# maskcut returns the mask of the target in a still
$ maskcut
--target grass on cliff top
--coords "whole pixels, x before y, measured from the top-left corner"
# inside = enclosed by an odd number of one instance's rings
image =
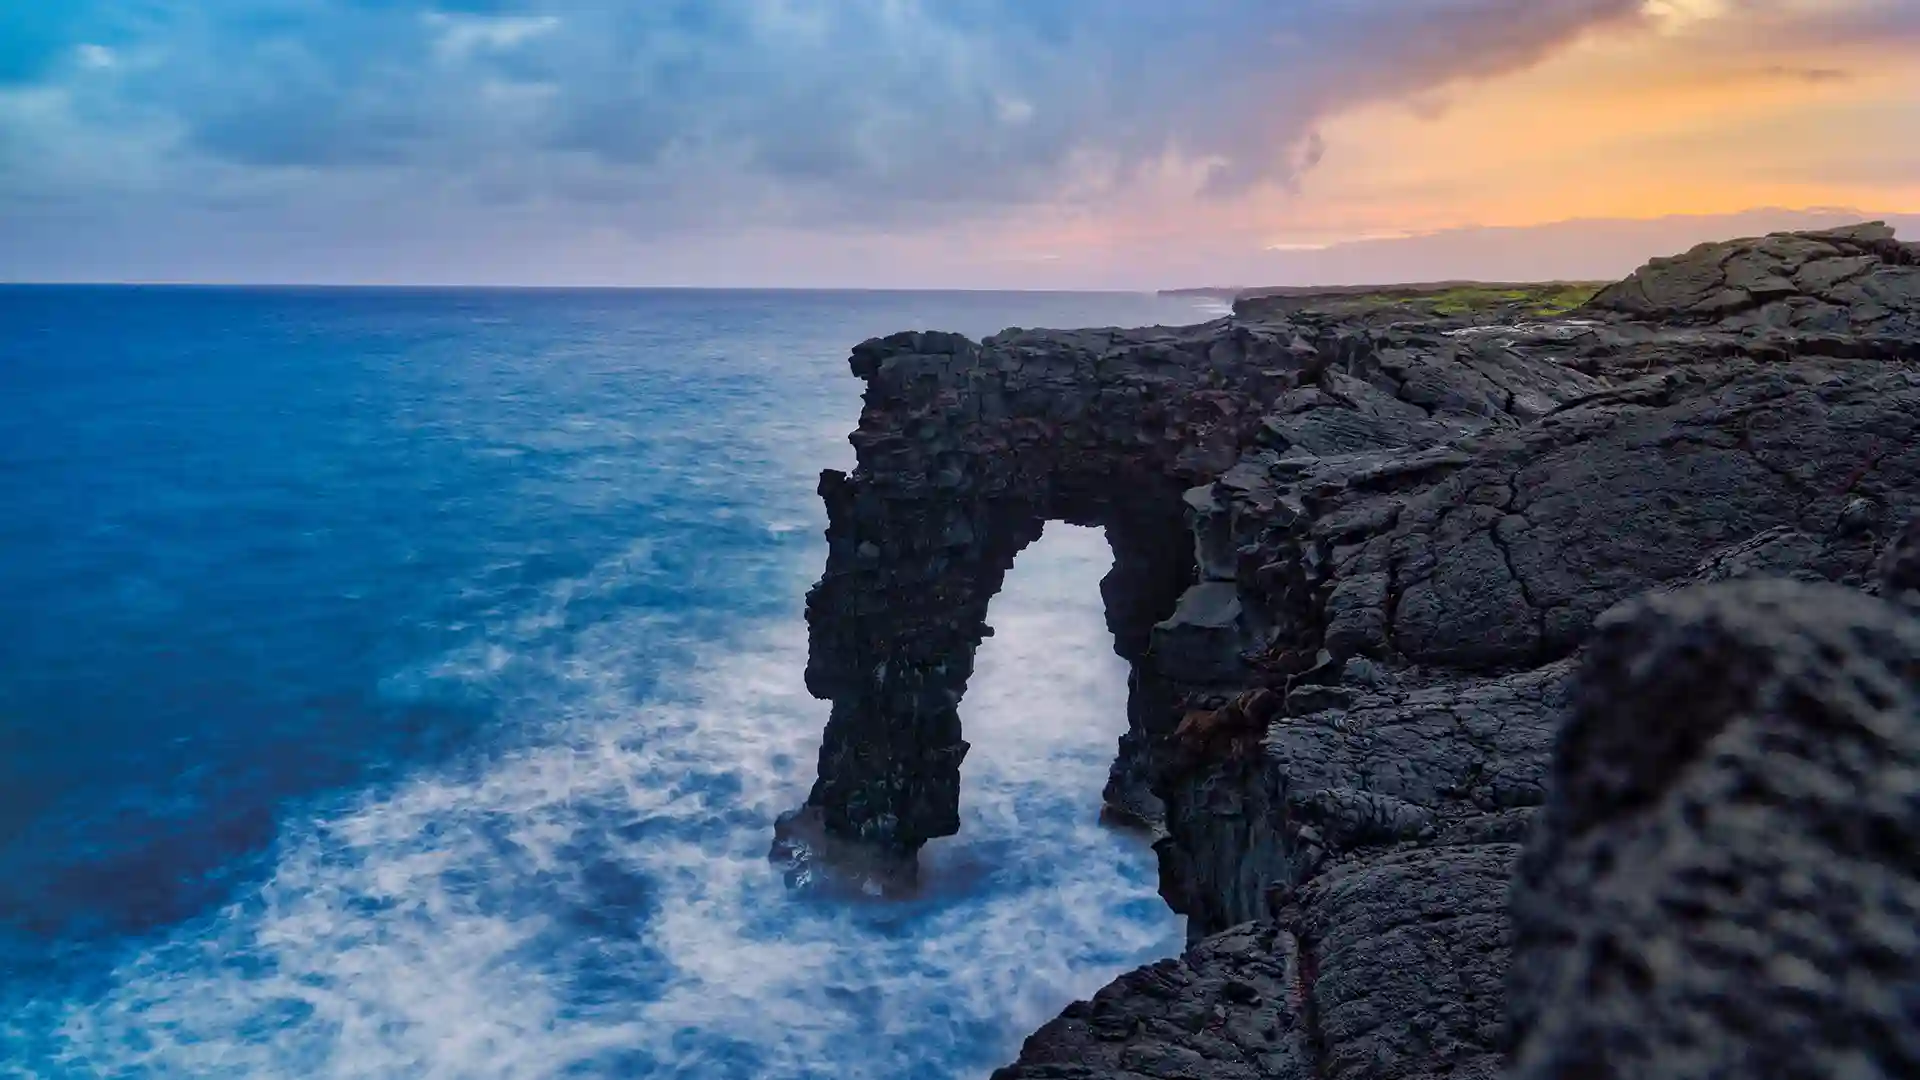
[[[1411,301],[1428,304],[1434,315],[1451,317],[1485,311],[1517,309],[1536,318],[1562,315],[1579,308],[1592,298],[1604,285],[1597,283],[1549,283],[1535,286],[1505,287],[1462,286]]]
[[[1242,303],[1268,310],[1314,310],[1339,315],[1387,315],[1410,318],[1452,318],[1476,316],[1497,316],[1507,318],[1545,318],[1567,314],[1589,301],[1605,284],[1598,282],[1549,282],[1526,284],[1449,283],[1437,285],[1274,290],[1245,296]]]

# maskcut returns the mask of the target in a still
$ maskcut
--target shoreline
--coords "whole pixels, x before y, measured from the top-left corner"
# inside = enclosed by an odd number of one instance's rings
[[[1594,870],[1540,854],[1565,833],[1567,786],[1604,757],[1555,740],[1569,719],[1605,730],[1647,722],[1594,703],[1596,640],[1628,658],[1645,642],[1605,637],[1617,622],[1724,626],[1762,668],[1798,645],[1735,633],[1759,609],[1811,634],[1835,617],[1878,626],[1887,604],[1845,598],[1878,589],[1903,523],[1919,511],[1920,351],[1920,248],[1872,225],[1703,246],[1568,303],[1567,286],[1312,289],[1239,300],[1232,317],[1202,326],[1131,331],[1015,331],[982,340],[918,332],[863,343],[850,365],[868,384],[853,474],[826,472],[828,570],[809,597],[808,689],[834,704],[808,809],[819,830],[863,847],[908,876],[921,843],[958,829],[961,698],[990,601],[1013,558],[1050,519],[1104,527],[1117,559],[1102,588],[1117,652],[1131,664],[1129,720],[1104,796],[1119,816],[1160,824],[1161,895],[1190,923],[1193,952],[1131,973],[1038,1032],[1000,1079],[1151,1075],[1200,1066],[1238,1077],[1493,1075],[1537,1076],[1579,1033],[1553,989],[1522,979],[1508,1001],[1509,951],[1525,952],[1530,971],[1564,963],[1551,928],[1579,905],[1554,882]],[[779,858],[809,874],[832,875],[835,863],[784,822]],[[1554,904],[1507,906],[1514,865]],[[1751,577],[1822,582],[1805,596],[1728,583]],[[1619,1003],[1625,1014],[1657,1000],[1685,1012],[1703,999],[1647,992]],[[1428,911],[1413,954],[1396,911]],[[1722,1030],[1730,1054],[1758,1036]],[[858,884],[886,891],[886,877],[863,869]],[[1764,978],[1723,993],[1766,993]]]

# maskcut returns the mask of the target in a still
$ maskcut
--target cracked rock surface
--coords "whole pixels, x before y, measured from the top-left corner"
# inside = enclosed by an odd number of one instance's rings
[[[1906,364],[1809,356],[1786,362],[1732,358],[1667,371],[1556,410],[1523,427],[1457,442],[1448,456],[1402,453],[1357,471],[1348,463],[1257,455],[1250,463],[1279,503],[1296,502],[1304,511],[1283,531],[1270,532],[1254,557],[1298,573],[1275,598],[1277,622],[1334,652],[1465,669],[1501,669],[1563,657],[1580,644],[1596,615],[1620,600],[1691,573],[1703,558],[1771,529],[1788,528],[1822,546],[1817,573],[1836,579],[1862,580],[1871,567],[1879,524],[1910,512],[1920,470],[1920,377]],[[1396,464],[1418,470],[1381,475]],[[1861,541],[1848,549],[1843,532]]]
[[[1702,245],[1683,255],[1656,260],[1626,280],[1603,291],[1592,302],[1593,308],[1677,323],[1704,323],[1737,328],[1782,327],[1811,332],[1912,338],[1920,335],[1920,244],[1902,243],[1884,224],[1872,223],[1847,228]]]
[[[1774,657],[1740,668],[1797,702],[1796,664],[1847,663],[1847,625],[1876,626],[1871,664],[1896,665],[1887,626],[1920,600],[1920,400],[1920,250],[1876,226],[1712,244],[1650,265],[1567,318],[1512,325],[1346,320],[1310,310],[1259,308],[1199,328],[1009,333],[977,343],[946,335],[901,335],[860,346],[852,368],[869,383],[852,475],[827,474],[829,566],[809,599],[809,689],[834,703],[809,804],[783,821],[776,851],[797,883],[824,880],[831,847],[858,843],[891,867],[859,870],[864,885],[910,883],[914,850],[956,828],[963,741],[956,714],[991,598],[1016,553],[1051,519],[1105,526],[1117,562],[1102,588],[1117,652],[1132,664],[1128,724],[1105,796],[1117,815],[1156,830],[1163,896],[1189,919],[1190,952],[1127,975],[1037,1033],[1000,1077],[1495,1077],[1518,1033],[1527,1077],[1580,1076],[1597,1041],[1640,1023],[1652,1056],[1699,1032],[1739,1035],[1741,1019],[1711,1013],[1706,983],[1639,984],[1641,969],[1591,943],[1675,917],[1662,905],[1705,888],[1676,854],[1666,893],[1637,893],[1571,830],[1566,789],[1638,767],[1632,746],[1554,751],[1565,718],[1598,731],[1631,726],[1625,706],[1594,704],[1608,655],[1624,665],[1630,625],[1665,642],[1708,640],[1664,627],[1712,622],[1727,642]],[[1804,1023],[1893,1023],[1892,1007],[1839,977],[1763,972],[1820,998]],[[1515,1025],[1508,1027],[1509,878],[1535,825],[1523,872],[1520,962],[1548,975],[1515,981]],[[1624,980],[1616,1003],[1581,1024],[1554,1026],[1583,978]],[[1889,781],[1852,758],[1807,771],[1808,791],[1847,804],[1837,776]],[[1778,875],[1831,841],[1806,821],[1807,844],[1732,870]],[[1619,889],[1602,913],[1564,905],[1567,889]],[[1783,614],[1779,636],[1740,636],[1756,605]],[[1727,934],[1803,932],[1734,913]],[[1673,669],[1710,683],[1720,669],[1689,660]],[[1871,1059],[1903,1065],[1905,1049],[1882,1040]],[[1641,615],[1595,620],[1638,596]],[[1848,937],[1894,907],[1831,932]]]

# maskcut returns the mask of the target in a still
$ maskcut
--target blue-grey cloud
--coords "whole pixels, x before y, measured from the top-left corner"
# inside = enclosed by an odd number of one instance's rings
[[[0,5],[0,86],[27,83],[45,77],[57,67],[62,53],[70,45],[80,11],[62,4],[21,2]]]
[[[993,206],[1107,191],[1174,155],[1210,168],[1212,191],[1288,183],[1316,158],[1315,123],[1340,107],[1524,66],[1596,23],[1634,17],[1641,0],[1107,0],[506,0],[428,3],[423,0],[67,0],[6,6],[0,80],[64,93],[62,122],[110,139],[140,131],[161,157],[154,169],[202,167],[195,180],[248,188],[248,169],[277,179],[406,170],[416,182],[493,201],[619,202],[657,227],[746,217],[797,221],[910,213],[929,204]]]

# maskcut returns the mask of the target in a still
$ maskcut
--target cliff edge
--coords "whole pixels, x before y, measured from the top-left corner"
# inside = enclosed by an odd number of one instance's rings
[[[1180,329],[897,336],[860,345],[851,364],[868,385],[853,474],[824,474],[830,560],[809,601],[809,689],[834,703],[809,803],[782,820],[774,851],[797,885],[842,878],[871,892],[909,887],[918,846],[956,829],[963,740],[957,712],[990,600],[1015,555],[1050,519],[1104,526],[1117,558],[1103,589],[1117,651],[1132,664],[1128,724],[1105,795],[1114,813],[1157,829],[1163,892],[1196,939],[1188,954],[1129,974],[1038,1032],[1001,1077],[1481,1077],[1526,1076],[1898,1075],[1920,1068],[1909,990],[1916,968],[1909,746],[1916,729],[1912,616],[1895,601],[1915,590],[1908,522],[1920,509],[1920,247],[1866,226],[1710,244],[1645,268],[1569,313],[1513,322],[1512,311],[1384,318],[1299,305],[1246,305],[1231,319]],[[1778,913],[1800,903],[1823,935]]]

